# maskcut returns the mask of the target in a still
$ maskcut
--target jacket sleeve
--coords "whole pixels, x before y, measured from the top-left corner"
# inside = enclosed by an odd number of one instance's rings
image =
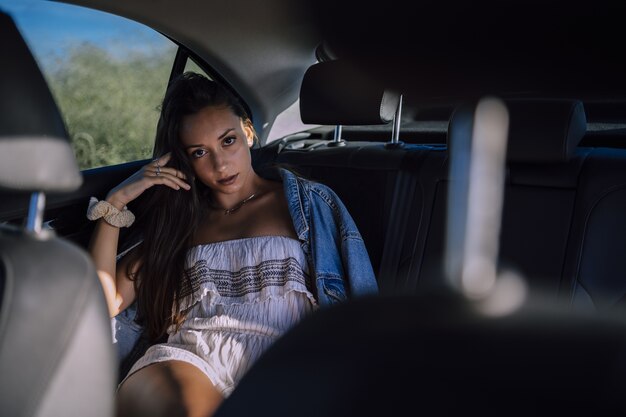
[[[341,215],[341,224],[345,225],[347,232],[345,236],[342,236],[341,247],[341,255],[350,291],[352,297],[374,294],[378,293],[378,287],[376,277],[363,239],[354,221],[344,206]],[[337,203],[343,206],[343,204],[338,198]]]
[[[323,259],[318,266],[325,265],[331,266],[334,262],[329,257],[337,258],[337,252],[340,259],[334,259],[335,262],[339,261],[341,265],[334,265],[331,269],[341,270],[348,297],[355,297],[378,293],[378,287],[376,279],[367,250],[362,237],[354,221],[343,203],[333,190],[327,187],[318,188],[320,198],[325,201],[323,213],[319,213],[315,216],[314,226],[317,230],[313,233],[317,239],[333,236],[333,242],[316,242],[314,250],[318,251],[317,256]],[[325,252],[328,244],[332,245],[333,254],[329,253],[319,253],[320,251]],[[319,272],[323,275],[328,271],[326,267],[321,267]],[[319,228],[326,229],[320,232]]]

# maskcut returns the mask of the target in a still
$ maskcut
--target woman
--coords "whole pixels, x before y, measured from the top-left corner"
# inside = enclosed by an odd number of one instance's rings
[[[104,201],[91,200],[87,218],[98,221],[89,247],[104,288],[111,316],[117,315],[137,299],[139,320],[153,342],[167,338],[165,343],[155,343],[134,365],[118,389],[119,415],[177,415],[204,416],[212,414],[262,352],[295,323],[317,308],[355,296],[371,294],[377,291],[376,281],[364,244],[353,221],[338,198],[328,187],[303,179],[284,169],[278,169],[276,180],[259,176],[252,167],[250,148],[254,144],[255,132],[250,119],[237,99],[224,88],[198,74],[186,73],[171,83],[163,101],[156,139],[156,154],[160,156],[109,192]],[[145,213],[141,221],[142,242],[117,262],[119,227],[130,226],[134,218],[126,206],[140,196],[145,203]]]

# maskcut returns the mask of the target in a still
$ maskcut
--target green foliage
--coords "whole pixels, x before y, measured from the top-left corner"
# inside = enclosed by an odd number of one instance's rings
[[[62,113],[71,138],[76,157],[81,169],[110,165],[151,157],[160,105],[171,70],[174,54],[173,47],[156,54],[133,52],[122,58],[117,57],[101,47],[86,43],[71,50],[67,59],[59,63],[54,71],[46,73],[50,87]]]

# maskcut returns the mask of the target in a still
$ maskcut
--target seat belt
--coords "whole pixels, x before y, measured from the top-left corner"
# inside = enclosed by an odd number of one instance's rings
[[[418,180],[417,173],[414,166],[410,169],[401,164],[395,183],[391,209],[388,224],[378,277],[379,289],[382,294],[390,294],[401,292],[400,283],[405,281],[398,278],[399,267],[401,262],[402,250],[405,245],[407,231],[411,244],[417,237],[416,230],[407,230],[408,221],[411,214],[420,214],[414,212],[412,204]],[[418,171],[428,152],[424,151],[417,162]]]

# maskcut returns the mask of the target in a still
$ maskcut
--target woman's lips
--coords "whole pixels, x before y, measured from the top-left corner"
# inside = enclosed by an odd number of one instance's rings
[[[221,185],[229,185],[233,184],[236,180],[238,176],[238,174],[236,174],[231,176],[218,180],[218,183]]]

